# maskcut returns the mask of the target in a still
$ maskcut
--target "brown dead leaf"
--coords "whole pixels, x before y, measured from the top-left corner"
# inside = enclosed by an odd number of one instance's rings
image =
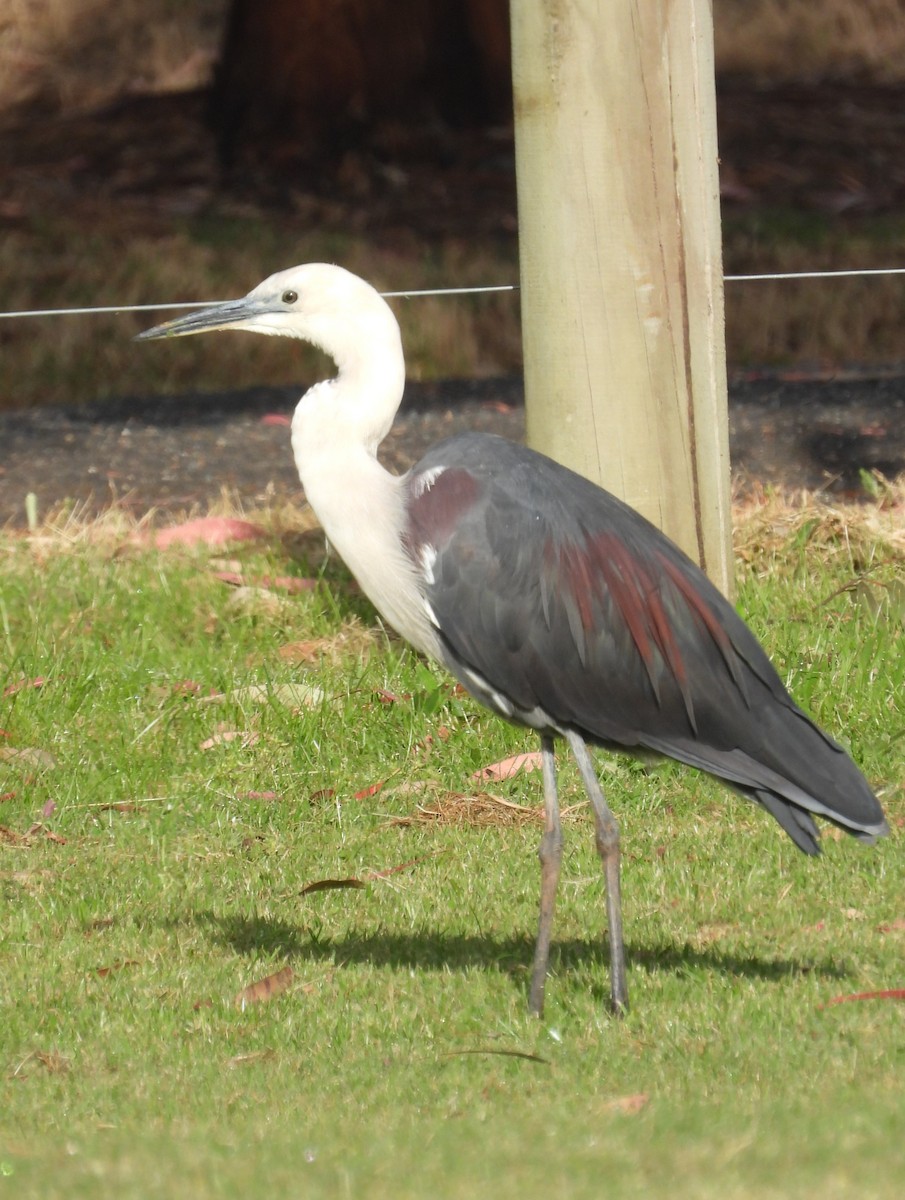
[[[419,864],[446,852],[440,850],[408,860],[402,863],[389,868],[371,870],[363,873],[362,877],[331,878],[315,881],[304,886],[298,895],[302,896],[328,890],[353,889],[362,889],[366,887],[368,882],[382,880],[403,872]]]
[[[99,978],[105,978],[114,973],[125,968],[139,965],[138,960],[127,959],[129,960],[118,960],[111,964],[96,968],[94,972]]]
[[[34,824],[22,834],[5,826],[0,826],[0,842],[5,842],[10,845],[28,847],[37,836],[42,835],[48,840],[61,845],[66,845],[66,839],[39,822]]]
[[[318,663],[323,659],[333,662],[348,658],[349,654],[361,657],[366,656],[375,644],[376,636],[374,629],[365,627],[357,619],[350,619],[335,633],[329,636],[286,643],[278,651],[280,657],[285,661],[299,663]]]
[[[366,887],[366,883],[361,879],[353,877],[345,878],[331,878],[315,881],[305,885],[298,894],[302,896],[326,890],[353,889],[360,889]]]
[[[47,677],[41,676],[29,679],[23,678],[13,683],[6,686],[0,694],[4,698],[9,697],[27,688],[40,688],[45,685],[48,681]]]
[[[266,531],[261,527],[240,519],[210,516],[192,520],[160,530],[154,537],[154,544],[159,549],[166,549],[175,546],[222,546],[232,542],[259,540],[267,537]]]
[[[53,755],[43,749],[31,747],[18,748],[6,746],[0,746],[0,760],[31,768],[42,770],[56,767],[57,762]]]
[[[384,780],[380,782],[370,785],[354,793],[354,799],[359,800],[368,798],[380,792],[384,786]]]
[[[235,1005],[243,1011],[251,1005],[267,1002],[286,990],[292,982],[295,973],[289,965],[280,970],[249,985],[237,994],[235,998]]]
[[[442,1058],[447,1058],[472,1055],[485,1055],[515,1058],[550,1066],[550,1060],[534,1053],[514,1049],[487,1047],[485,1048],[472,1048],[450,1051],[441,1055]]]
[[[513,777],[519,773],[532,771],[542,768],[542,756],[540,751],[534,751],[513,756],[482,768],[472,774],[471,779],[490,781],[502,781]]]

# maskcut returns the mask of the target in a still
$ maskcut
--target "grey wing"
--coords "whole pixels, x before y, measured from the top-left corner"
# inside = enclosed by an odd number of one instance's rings
[[[612,496],[545,457],[497,438],[468,434],[439,445],[413,472],[408,538],[431,563],[423,587],[446,651],[447,664],[466,687],[504,715],[560,730],[571,726],[599,744],[664,754],[709,771],[765,805],[804,849],[816,848],[816,829],[805,812],[803,829],[784,820],[789,801],[872,836],[883,832],[882,812],[868,786],[846,754],[795,705],[756,639],[735,611],[692,562],[645,519]]]

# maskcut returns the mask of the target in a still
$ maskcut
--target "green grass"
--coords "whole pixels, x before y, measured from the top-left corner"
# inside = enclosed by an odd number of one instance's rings
[[[571,813],[545,1020],[530,1020],[525,1004],[537,900],[536,823],[392,823],[455,792],[472,793],[474,769],[532,746],[532,738],[481,712],[396,641],[365,633],[373,618],[338,566],[326,566],[318,588],[278,610],[241,611],[204,556],[168,555],[61,539],[1,542],[0,687],[44,677],[4,698],[0,717],[0,891],[0,1197],[479,1196],[895,1197],[905,1174],[903,1003],[880,1000],[825,1006],[835,995],[905,987],[902,860],[905,633],[895,586],[902,560],[867,533],[816,521],[749,542],[739,604],[813,713],[851,748],[885,798],[894,834],[874,850],[828,836],[821,860],[802,857],[766,816],[694,773],[667,766],[651,771],[600,756],[601,775],[624,829],[624,888],[632,1013],[620,1024],[604,1014],[603,895],[586,808]],[[236,1006],[240,990],[290,964],[293,984],[268,1002]],[[359,888],[299,894],[306,883],[406,865]],[[249,574],[294,571],[275,538],[269,551],[244,554]],[[487,787],[524,806],[539,802],[538,774]],[[286,644],[324,638],[322,659],[299,667],[279,653]],[[304,682],[321,689],[320,701],[294,712],[279,687]],[[867,605],[858,589],[840,590],[865,570],[890,604]],[[563,763],[563,805],[583,799],[575,768]],[[223,729],[256,736],[204,748]],[[354,794],[384,780],[384,790],[366,799]]]

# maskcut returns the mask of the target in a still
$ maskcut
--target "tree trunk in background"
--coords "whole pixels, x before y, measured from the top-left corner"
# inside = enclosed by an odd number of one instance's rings
[[[616,493],[677,541],[725,592],[731,592],[728,426],[711,8],[708,0],[511,0],[522,313],[528,436],[531,444]]]
[[[505,117],[511,112],[507,0],[232,0],[222,58],[215,83],[212,112],[224,157],[258,143],[294,144],[301,152],[324,152],[375,120],[398,119],[406,122],[437,115],[454,124]]]

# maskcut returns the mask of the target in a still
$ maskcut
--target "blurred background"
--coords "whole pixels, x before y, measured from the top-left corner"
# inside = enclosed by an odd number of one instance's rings
[[[514,283],[519,276],[506,0],[0,0],[0,308],[11,309],[223,299],[242,294],[270,272],[306,260],[337,261],[387,289]],[[733,273],[905,265],[905,0],[714,0],[725,271]],[[259,338],[192,339],[138,355],[129,337],[164,314],[0,322],[0,408],[70,405],[118,396],[304,382],[314,369],[307,350]],[[905,361],[901,331],[905,280],[893,278],[726,285],[729,372],[779,367],[837,376],[852,366],[883,374]],[[508,376],[521,370],[518,295],[399,302],[411,376],[418,379]]]

